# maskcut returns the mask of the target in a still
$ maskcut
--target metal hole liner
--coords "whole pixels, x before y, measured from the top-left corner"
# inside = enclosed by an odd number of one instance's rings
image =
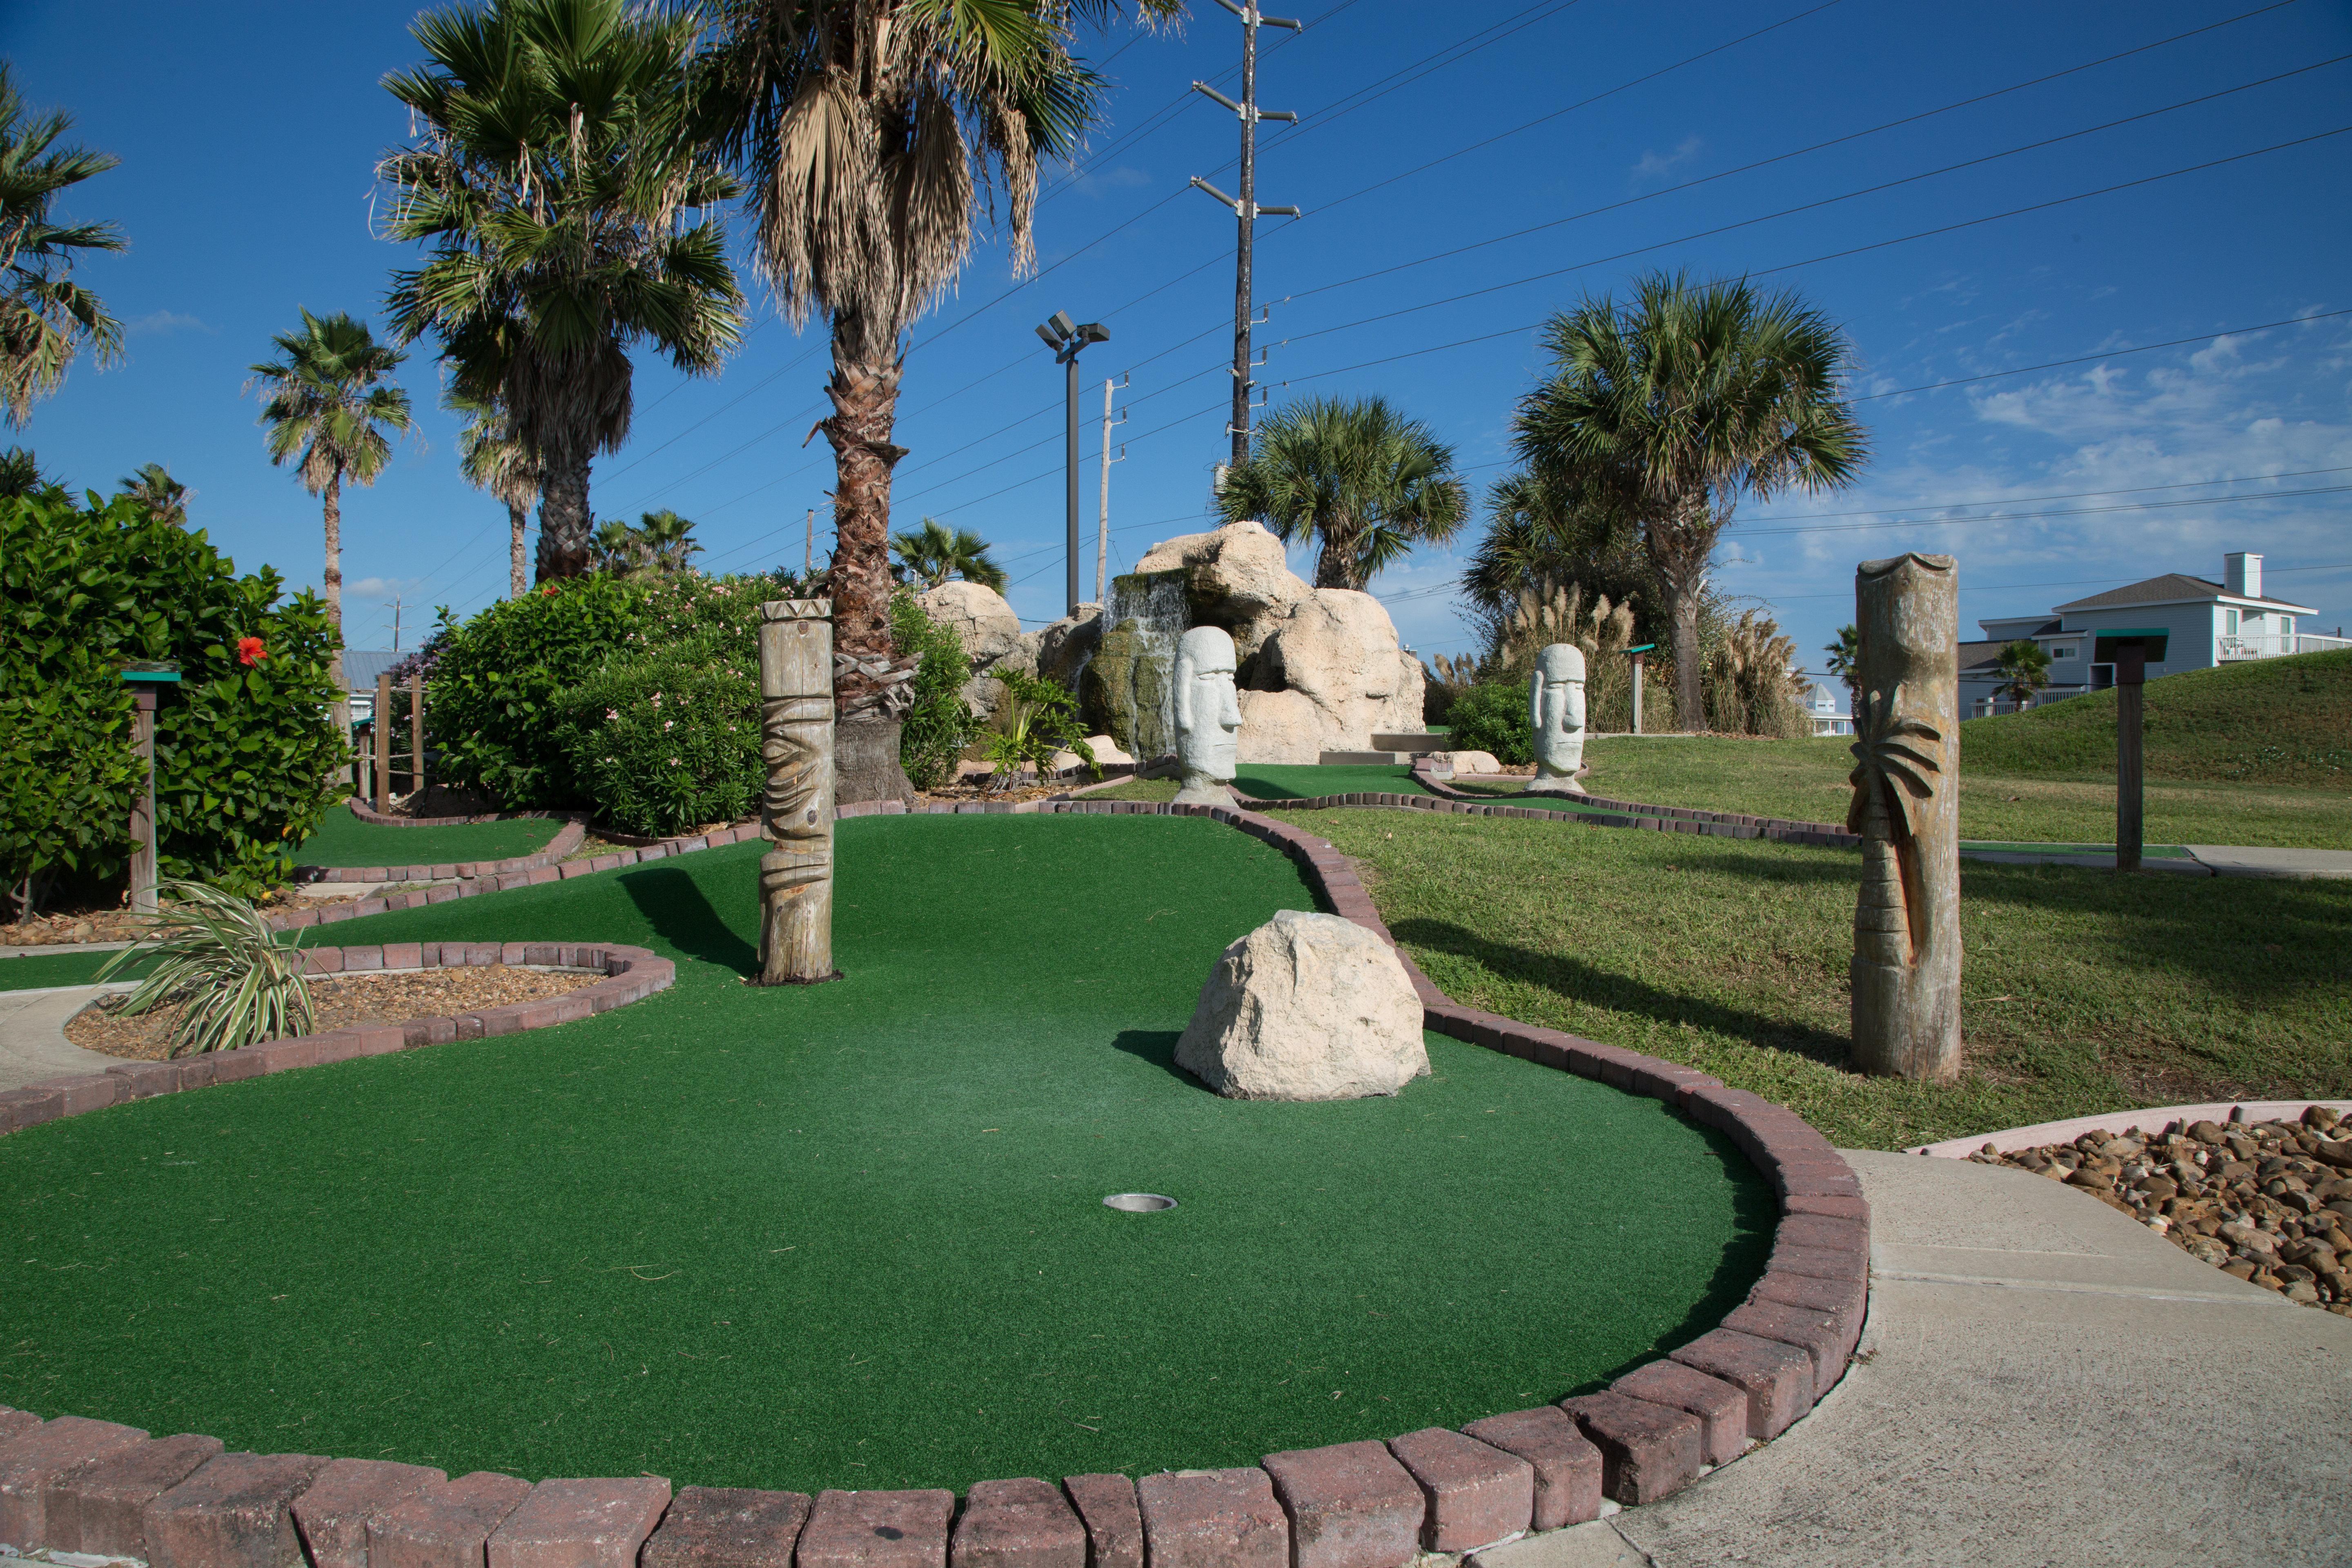
[[[764,833],[775,847],[761,860],[761,984],[807,984],[840,977],[832,960],[833,823],[835,801],[835,718],[829,599],[773,601],[761,604],[759,641],[762,702],[761,743],[767,779],[762,805]]]

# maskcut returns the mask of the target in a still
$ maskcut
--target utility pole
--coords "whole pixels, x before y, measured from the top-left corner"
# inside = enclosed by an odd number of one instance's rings
[[[1106,594],[1110,475],[1110,467],[1115,460],[1111,453],[1110,436],[1115,424],[1124,424],[1124,416],[1115,422],[1112,418],[1114,383],[1107,377],[1104,391],[1097,580],[1095,603],[1107,606]],[[1125,457],[1123,446],[1120,449],[1120,460]]]
[[[403,605],[402,599],[396,596],[393,603],[392,650],[395,652],[400,650],[401,629],[401,622]]]
[[[1110,334],[1100,323],[1076,324],[1066,312],[1059,311],[1034,330],[1066,368],[1066,614],[1074,615],[1080,602],[1080,427],[1078,407],[1078,355],[1090,343],[1109,341]]]
[[[814,510],[812,506],[807,512],[807,531],[804,548],[804,578],[813,574],[813,561]]]
[[[1254,0],[1239,5],[1230,0],[1217,2],[1244,23],[1242,99],[1237,103],[1200,80],[1192,88],[1234,110],[1240,121],[1239,197],[1229,196],[1196,175],[1191,182],[1235,213],[1237,226],[1234,402],[1229,426],[1233,463],[1247,460],[1250,418],[1254,219],[1258,215],[1300,216],[1300,209],[1294,205],[1258,205],[1255,199],[1255,129],[1260,119],[1297,122],[1295,112],[1261,110],[1255,103],[1257,31],[1261,25],[1300,30],[1300,21],[1262,15]]]

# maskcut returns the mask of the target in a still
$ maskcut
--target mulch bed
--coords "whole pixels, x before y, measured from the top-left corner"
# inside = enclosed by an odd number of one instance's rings
[[[363,1024],[395,1024],[416,1018],[453,1016],[479,1008],[548,998],[596,983],[606,976],[582,971],[545,972],[520,967],[483,966],[309,977],[314,1014],[313,1034]],[[77,1014],[65,1026],[66,1037],[75,1045],[119,1058],[161,1061],[172,1057],[171,1035],[182,1008],[171,1004],[135,1016],[121,1015],[107,1005],[119,998],[103,998]]]
[[[2158,1135],[2088,1133],[2073,1142],[2000,1153],[1988,1147],[1969,1158],[1977,1163],[2026,1170],[2076,1186],[2162,1234],[2184,1250],[2233,1276],[2282,1293],[2291,1300],[2352,1317],[2352,1138],[2326,1136],[2341,1131],[2336,1112],[2312,1106],[2301,1122],[2219,1123],[2201,1121]]]

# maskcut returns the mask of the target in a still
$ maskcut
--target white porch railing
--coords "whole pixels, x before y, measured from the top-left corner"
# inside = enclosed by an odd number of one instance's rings
[[[2219,657],[2223,663],[2352,647],[2352,638],[2307,633],[2252,635],[2223,635],[2218,642]]]

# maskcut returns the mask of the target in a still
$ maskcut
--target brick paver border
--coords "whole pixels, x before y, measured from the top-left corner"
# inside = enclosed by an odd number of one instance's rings
[[[546,847],[533,854],[494,861],[476,861],[358,868],[295,867],[298,880],[342,884],[366,884],[409,881],[428,882],[470,881],[509,876],[553,867],[580,847],[586,832],[586,817],[577,813],[541,811],[416,819],[382,816],[354,801],[346,803],[362,821],[380,826],[425,826],[474,824],[499,820],[562,818],[564,824]]]
[[[1658,805],[1587,795],[1576,798],[1602,810],[1594,813],[1556,812],[1509,805],[1510,798],[1458,791],[1438,776],[1426,762],[1413,764],[1413,782],[1445,802],[1489,808],[1475,814],[1524,817],[1564,818],[1594,826],[1644,828],[1837,847],[1857,847],[1863,840],[1840,824],[1764,817],[1743,814]],[[1387,795],[1380,804],[1411,804],[1414,797]],[[1352,801],[1355,797],[1320,797],[1327,802]]]
[[[799,1493],[669,1486],[658,1478],[526,1481],[484,1473],[460,1479],[399,1466],[398,1484],[357,1486],[359,1460],[280,1457],[285,1485],[254,1486],[252,1456],[217,1455],[170,1485],[176,1464],[140,1464],[147,1433],[68,1415],[46,1422],[0,1406],[0,1537],[22,1551],[50,1544],[44,1519],[80,1519],[82,1493],[120,1510],[121,1474],[157,1474],[143,1516],[148,1539],[174,1542],[168,1568],[247,1568],[261,1539],[300,1539],[311,1568],[355,1568],[349,1542],[364,1538],[370,1568],[404,1568],[418,1530],[497,1568],[1405,1568],[1420,1550],[1459,1552],[1598,1517],[1605,1497],[1628,1507],[1665,1496],[1803,1415],[1844,1373],[1868,1307],[1869,1211],[1856,1176],[1826,1139],[1790,1110],[1686,1067],[1454,1004],[1399,949],[1431,1030],[1656,1100],[1725,1134],[1772,1184],[1781,1213],[1765,1273],[1721,1327],[1597,1393],[1443,1429],[1266,1457],[1265,1466],[1152,1474],[974,1482],[961,1507],[946,1490]],[[673,966],[639,948],[448,943],[310,951],[322,968],[491,961],[604,965],[614,978],[562,998],[473,1015],[484,1035],[586,1015],[578,999],[616,984],[611,1006],[669,984]],[[1289,855],[1325,906],[1394,943],[1347,857],[1309,831],[1248,809],[1051,798],[1023,803],[930,805],[924,814],[1204,815]],[[195,1083],[161,1083],[161,1074],[196,1064],[138,1064],[34,1090],[44,1121]],[[328,1055],[320,1036],[225,1054],[243,1076],[427,1043],[389,1027],[345,1031]],[[749,824],[562,867],[572,877],[759,837]],[[1460,810],[1462,803],[1427,797],[1348,795],[1320,804]],[[439,890],[365,900],[347,916],[303,910],[302,925],[461,894]],[[305,1499],[334,1490],[336,1532],[305,1526]],[[892,800],[842,806],[840,817],[910,815]],[[1767,837],[1759,825],[1708,822],[1674,829]],[[520,873],[524,882],[557,879],[554,867]],[[1525,808],[1484,806],[1471,815],[1519,815]],[[17,1113],[0,1094],[0,1131]]]

